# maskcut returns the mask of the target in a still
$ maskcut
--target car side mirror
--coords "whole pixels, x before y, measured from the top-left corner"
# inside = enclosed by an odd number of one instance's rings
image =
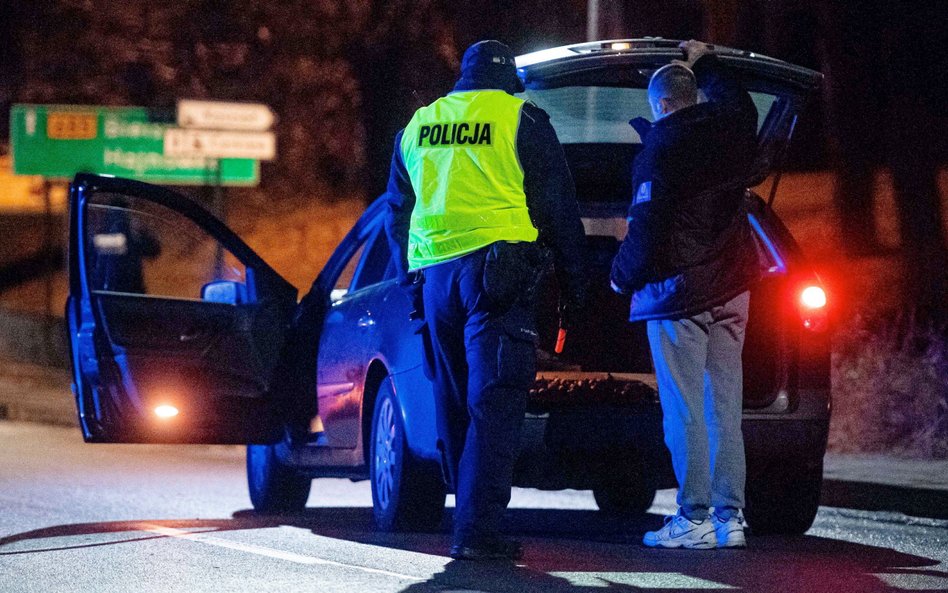
[[[232,281],[214,281],[203,285],[201,292],[201,299],[205,301],[235,305],[242,304],[247,302],[247,288],[245,284]]]

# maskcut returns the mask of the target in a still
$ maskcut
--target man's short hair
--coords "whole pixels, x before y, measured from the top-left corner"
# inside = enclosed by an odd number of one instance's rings
[[[655,100],[663,98],[670,102],[675,108],[679,108],[693,105],[697,103],[697,86],[694,73],[688,68],[679,64],[669,64],[655,71],[651,78],[648,89],[650,97]]]

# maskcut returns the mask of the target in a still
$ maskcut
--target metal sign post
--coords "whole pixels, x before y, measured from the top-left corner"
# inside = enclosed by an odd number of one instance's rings
[[[58,267],[54,262],[57,257],[57,251],[54,247],[53,226],[53,214],[51,193],[52,187],[50,180],[44,178],[43,183],[44,211],[43,236],[43,253],[45,261],[46,271],[44,281],[44,336],[43,336],[47,359],[51,360],[55,359],[55,350],[54,333],[58,330],[53,311],[55,273]]]
[[[226,201],[225,192],[222,183],[221,162],[220,158],[210,159],[212,163],[212,168],[214,172],[214,186],[213,193],[215,213],[220,220],[226,223]],[[217,241],[216,246],[214,278],[219,279],[224,278],[224,253],[223,246]]]

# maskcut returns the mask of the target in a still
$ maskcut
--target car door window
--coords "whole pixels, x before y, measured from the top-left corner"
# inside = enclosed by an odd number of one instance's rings
[[[336,279],[331,292],[330,297],[333,302],[337,301],[346,295],[351,289],[356,272],[363,253],[365,249],[365,242],[363,241],[358,247],[355,252],[349,259]]]
[[[189,219],[174,211],[144,199],[98,192],[89,203],[86,212],[87,268],[91,290],[188,299],[202,299],[202,289],[211,282],[227,281],[245,285],[247,276],[246,268],[229,250]]]
[[[350,291],[358,290],[394,277],[394,268],[386,234],[383,229],[379,229],[368,243],[368,248],[357,269],[351,286]]]

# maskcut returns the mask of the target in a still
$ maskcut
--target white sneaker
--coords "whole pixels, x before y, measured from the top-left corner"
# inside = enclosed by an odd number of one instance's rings
[[[746,547],[746,543],[743,519],[739,513],[735,513],[727,520],[722,520],[717,514],[712,513],[710,519],[716,534],[718,548],[742,548]]]
[[[665,517],[665,525],[660,530],[647,532],[643,538],[643,544],[650,547],[678,548],[682,547],[690,549],[714,549],[717,545],[715,529],[709,518],[696,522],[686,518],[679,510],[678,514]]]

